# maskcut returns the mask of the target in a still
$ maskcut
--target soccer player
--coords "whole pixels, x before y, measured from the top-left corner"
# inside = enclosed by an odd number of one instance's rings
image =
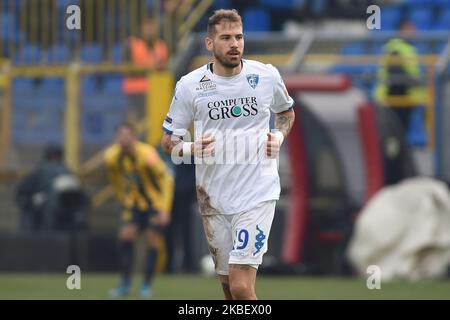
[[[289,95],[277,69],[271,65],[242,59],[244,47],[243,24],[237,10],[216,10],[209,19],[205,46],[213,55],[213,61],[184,76],[178,81],[170,108],[163,125],[165,133],[161,142],[164,150],[172,155],[172,159],[182,155],[184,160],[193,153],[196,160],[196,174],[197,196],[209,249],[215,263],[215,269],[223,288],[225,299],[256,299],[255,286],[257,270],[267,249],[267,244],[276,204],[280,193],[279,177],[275,159],[282,143],[289,133],[294,122],[293,100]],[[184,135],[194,122],[194,142],[188,142]],[[276,133],[270,131],[270,120],[271,110],[275,115]],[[226,160],[219,160],[225,155]]]
[[[123,207],[123,211],[121,216],[122,224],[119,231],[120,259],[121,271],[121,281],[118,287],[110,292],[111,297],[120,297],[130,293],[131,276],[133,261],[133,246],[139,231],[145,233],[148,248],[144,278],[140,291],[141,297],[148,297],[152,296],[151,282],[154,275],[158,252],[163,240],[163,230],[170,220],[170,213],[173,195],[173,179],[166,166],[159,156],[155,148],[138,140],[135,128],[130,123],[122,123],[117,130],[116,142],[106,150],[105,161],[109,178],[113,186],[118,199]]]

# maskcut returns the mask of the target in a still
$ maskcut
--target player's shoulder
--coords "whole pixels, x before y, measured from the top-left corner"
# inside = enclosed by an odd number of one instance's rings
[[[275,74],[273,73],[278,71],[277,70],[272,64],[266,64],[260,61],[244,59],[243,61],[244,63],[244,68],[245,68],[250,71],[264,74],[265,73],[272,76]]]
[[[206,64],[192,71],[180,78],[179,83],[183,83],[184,86],[196,85],[204,79],[204,77],[207,77],[208,69],[208,65]]]
[[[135,147],[136,151],[140,153],[145,155],[146,154],[153,153],[157,152],[155,148],[151,145],[140,141],[137,141]]]
[[[138,154],[138,157],[143,161],[150,164],[154,164],[158,162],[160,159],[157,149],[153,146],[149,144],[141,142],[137,142],[136,145],[136,150]]]
[[[106,149],[104,153],[104,158],[105,162],[110,163],[115,161],[118,157],[120,153],[120,148],[117,144],[113,144]]]
[[[139,154],[140,157],[145,158],[157,158],[159,157],[157,149],[153,146],[149,144],[142,142],[140,142],[140,141],[136,143],[136,149]]]

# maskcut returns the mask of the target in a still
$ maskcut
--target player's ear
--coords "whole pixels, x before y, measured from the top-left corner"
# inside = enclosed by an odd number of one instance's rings
[[[213,51],[213,41],[211,37],[209,36],[208,35],[205,39],[205,46],[208,51]]]

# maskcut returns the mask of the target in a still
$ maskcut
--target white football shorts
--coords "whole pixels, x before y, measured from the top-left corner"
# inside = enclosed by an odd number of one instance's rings
[[[214,260],[216,273],[220,275],[229,275],[229,264],[242,264],[249,265],[257,269],[262,262],[263,255],[267,251],[269,235],[274,216],[276,200],[262,202],[253,209],[237,214],[227,215],[219,214],[202,216],[205,233],[208,243],[209,250]]]

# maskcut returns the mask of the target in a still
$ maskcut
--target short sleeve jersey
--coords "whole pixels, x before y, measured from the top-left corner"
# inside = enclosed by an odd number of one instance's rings
[[[196,181],[198,196],[207,200],[207,205],[200,206],[202,214],[218,213],[225,214],[240,213],[255,207],[261,202],[279,199],[280,189],[279,177],[276,166],[276,160],[269,160],[264,156],[271,111],[277,113],[289,110],[293,105],[293,100],[290,96],[277,69],[272,65],[250,60],[242,60],[242,69],[239,74],[231,77],[222,77],[213,73],[211,63],[203,66],[182,77],[177,83],[170,108],[162,128],[169,134],[186,131],[194,122],[194,136],[199,137],[206,133],[212,133],[216,139],[216,153],[213,159],[202,159],[196,162]]]

